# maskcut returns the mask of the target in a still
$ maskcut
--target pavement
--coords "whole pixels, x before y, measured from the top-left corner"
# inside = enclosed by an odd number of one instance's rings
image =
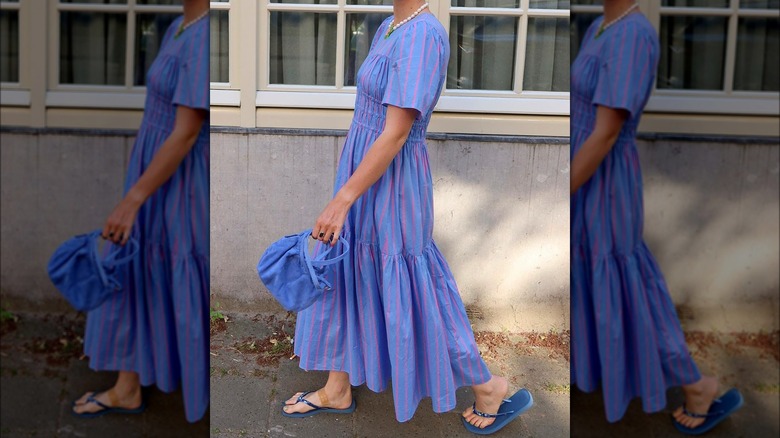
[[[698,332],[685,332],[689,347],[701,373],[718,377],[722,393],[733,387],[737,387],[745,398],[743,407],[706,434],[707,438],[759,438],[780,436],[780,333],[728,333]],[[678,438],[682,436],[672,424],[671,413],[685,400],[680,387],[667,390],[667,407],[663,411],[649,414],[644,412],[640,400],[636,399],[632,401],[625,415],[620,421],[611,424],[606,421],[601,393],[597,391],[589,394],[574,387],[571,396],[571,429],[573,438],[615,438],[619,437],[644,438]]]
[[[281,403],[297,391],[318,389],[323,386],[327,378],[326,372],[306,372],[299,368],[297,358],[293,358],[291,341],[294,331],[294,316],[263,314],[254,315],[228,314],[228,322],[212,328],[211,344],[211,437],[394,437],[474,437],[461,424],[460,413],[474,402],[470,388],[460,388],[457,393],[457,406],[453,411],[438,414],[434,412],[429,398],[423,399],[410,422],[400,423],[396,421],[391,390],[376,394],[363,385],[352,389],[358,407],[353,415],[319,415],[301,419],[289,419],[281,415]],[[493,437],[569,437],[569,391],[568,334],[550,333],[476,332],[476,338],[481,352],[492,372],[509,378],[511,393],[524,386],[532,392],[536,404]]]
[[[391,392],[375,393],[363,386],[352,389],[359,406],[353,415],[320,415],[294,421],[280,415],[280,403],[298,390],[321,388],[327,378],[325,372],[305,372],[299,368],[290,343],[294,329],[294,315],[225,313],[226,321],[214,318],[211,337],[211,406],[205,420],[192,424],[186,422],[180,393],[165,394],[154,387],[144,388],[149,407],[144,414],[135,416],[109,415],[88,421],[70,416],[70,402],[88,390],[108,388],[114,382],[115,373],[91,371],[82,355],[83,314],[72,313],[57,315],[26,313],[9,316],[3,312],[0,350],[0,437],[283,437],[473,437],[460,425],[460,412],[474,401],[469,387],[457,392],[458,406],[451,412],[434,414],[429,398],[422,401],[411,421],[399,424],[395,419]],[[633,401],[622,421],[611,424],[606,421],[600,392],[588,394],[569,388],[568,333],[561,333],[475,332],[480,351],[493,372],[508,377],[512,391],[524,386],[534,394],[535,406],[493,437],[604,437],[660,438],[681,436],[672,425],[669,415],[683,400],[679,387],[668,390],[666,410],[656,413],[644,413],[639,400]],[[736,385],[745,397],[745,406],[706,435],[710,438],[759,438],[780,436],[780,333],[755,333],[686,332],[691,351],[703,373],[719,376],[723,391]]]
[[[70,414],[72,401],[91,390],[102,390],[112,386],[116,378],[115,372],[95,372],[89,369],[87,359],[82,357],[83,346],[84,316],[75,312],[53,315],[29,313],[12,315],[4,311],[2,315],[2,333],[0,340],[0,437],[28,437],[205,437],[209,436],[208,411],[203,420],[196,423],[188,423],[185,418],[182,395],[179,391],[167,395],[154,387],[143,388],[148,407],[142,415],[108,415],[93,419],[79,419]]]

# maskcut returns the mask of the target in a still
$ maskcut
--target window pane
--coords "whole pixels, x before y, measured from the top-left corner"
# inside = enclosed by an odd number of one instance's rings
[[[662,6],[679,7],[695,7],[718,8],[723,8],[728,7],[729,0],[662,0]]]
[[[358,14],[348,13],[346,16],[346,23],[344,85],[353,87],[356,83],[356,79],[357,72],[368,54],[372,40],[375,34],[382,22],[387,16],[386,14]]]
[[[180,14],[144,13],[138,13],[137,17],[135,39],[136,48],[134,70],[134,79],[133,84],[139,86],[144,86],[147,72],[152,63],[156,57],[166,31],[170,25]]]
[[[780,41],[778,29],[778,20],[774,18],[741,18],[739,21],[737,39],[736,66],[734,84],[734,90],[767,91],[780,91],[780,67],[778,55],[780,51]]]
[[[61,0],[61,3],[73,3],[94,4],[126,4],[128,0]]]
[[[210,82],[229,82],[229,15],[227,10],[212,10],[210,13]]]
[[[751,9],[780,9],[780,0],[741,0],[739,6],[740,8]]]
[[[269,83],[274,84],[322,85],[335,85],[337,14],[324,13],[270,12],[270,74]]]
[[[136,2],[140,4],[151,5],[181,5],[181,0],[136,0]]]
[[[569,23],[567,18],[551,18],[529,17],[528,22],[526,53],[523,82],[523,89],[537,91],[569,91],[570,61]]]
[[[277,3],[298,4],[336,4],[338,0],[270,0],[270,3]]]
[[[0,82],[12,82],[14,83],[19,81],[19,20],[18,11],[4,10],[0,12]]]
[[[695,89],[722,90],[727,29],[727,17],[693,17],[661,16],[660,36],[661,55],[657,85],[659,89]]]
[[[347,0],[345,4],[354,5],[383,5],[392,6],[394,0]]]
[[[582,40],[589,27],[601,14],[579,13],[571,14],[570,29],[570,59],[573,63],[582,44]]]
[[[60,18],[60,84],[124,85],[125,77],[126,27],[127,18],[125,14],[70,12],[62,12]]]
[[[450,26],[450,40],[451,52],[448,70],[447,89],[457,89],[511,90],[513,88],[518,18],[510,17],[452,16]]]
[[[599,5],[603,5],[603,0],[575,0],[571,3],[576,6],[584,6]]]
[[[530,0],[530,9],[570,9],[570,0]]]
[[[497,8],[519,8],[520,2],[519,0],[451,0],[451,6],[458,7],[474,7]]]

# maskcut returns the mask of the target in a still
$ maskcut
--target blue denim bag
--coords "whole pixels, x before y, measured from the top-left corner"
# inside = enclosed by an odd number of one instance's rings
[[[340,243],[335,246],[321,245],[321,249],[314,257],[309,252],[308,247],[311,230],[307,230],[298,234],[286,236],[269,246],[261,257],[257,266],[258,275],[273,296],[286,310],[298,312],[307,308],[320,298],[325,290],[330,290],[333,286],[325,279],[326,267],[340,261],[346,257],[349,251],[349,243],[342,237],[338,238]],[[339,255],[331,258],[327,258],[334,248],[339,246],[343,249]]]
[[[131,236],[126,245],[122,246],[106,241],[101,249],[100,229],[87,234],[79,235],[64,242],[53,254],[48,264],[48,273],[51,280],[73,307],[80,311],[88,311],[97,307],[107,300],[112,294],[116,293],[122,289],[126,269],[121,268],[136,255],[139,246],[137,240]]]

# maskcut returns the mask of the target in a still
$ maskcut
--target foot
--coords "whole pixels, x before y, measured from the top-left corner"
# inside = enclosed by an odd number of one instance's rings
[[[73,412],[77,414],[92,413],[98,412],[105,409],[96,403],[87,400],[92,396],[97,401],[105,405],[113,408],[136,409],[140,407],[142,403],[142,397],[140,387],[135,390],[123,393],[118,392],[113,388],[100,393],[90,392],[85,393],[82,397],[75,401],[73,405]]]
[[[476,399],[475,404],[475,408],[483,413],[494,414],[498,412],[499,408],[503,401],[508,396],[509,386],[507,380],[503,377],[493,376],[489,381],[484,384],[472,386]],[[472,425],[479,428],[484,428],[492,424],[496,418],[486,418],[476,415],[471,406],[463,412],[462,416]]]
[[[717,394],[719,385],[718,381],[715,377],[705,376],[695,383],[690,385],[683,386],[683,390],[685,394],[685,410],[693,414],[707,414],[711,405]],[[686,427],[691,428],[695,428],[704,423],[705,418],[697,418],[686,415],[683,410],[683,405],[674,411],[672,415],[677,422]]]
[[[343,409],[347,409],[352,403],[351,386],[347,385],[346,388],[333,388],[325,387],[317,391],[309,393],[304,399],[313,404],[324,408]],[[298,398],[304,393],[298,392],[285,402],[283,409],[286,413],[304,413],[315,409],[306,403],[298,402]]]

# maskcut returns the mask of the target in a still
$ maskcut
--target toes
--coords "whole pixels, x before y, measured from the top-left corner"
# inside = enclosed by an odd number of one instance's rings
[[[302,394],[304,394],[301,392],[297,392],[299,393],[294,394],[291,398],[285,401],[285,404],[288,405],[293,405],[298,402],[297,401],[298,397]]]
[[[95,392],[87,392],[74,402],[75,405],[79,406],[84,405],[89,397],[95,394]]]

